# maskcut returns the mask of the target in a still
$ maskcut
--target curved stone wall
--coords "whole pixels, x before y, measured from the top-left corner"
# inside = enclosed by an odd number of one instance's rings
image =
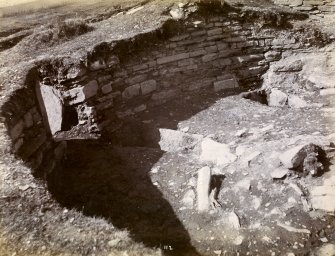
[[[3,119],[11,141],[7,149],[29,164],[36,173],[40,170],[43,175],[53,170],[61,161],[66,150],[66,140],[99,138],[104,130],[117,129],[123,118],[133,115],[174,98],[205,90],[212,90],[219,93],[229,90],[240,91],[261,86],[261,77],[268,68],[269,62],[279,60],[283,50],[291,50],[311,46],[300,34],[284,35],[275,27],[260,28],[258,24],[247,18],[241,20],[235,11],[228,13],[197,13],[182,21],[167,21],[160,29],[141,34],[135,37],[115,42],[98,44],[84,56],[74,60],[69,57],[38,60],[26,77],[25,85],[13,93],[1,107]]]

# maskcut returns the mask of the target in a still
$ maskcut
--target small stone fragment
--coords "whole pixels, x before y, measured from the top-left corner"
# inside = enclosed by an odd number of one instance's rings
[[[231,227],[235,229],[239,229],[241,227],[239,218],[235,212],[230,212],[228,216],[228,223]]]
[[[244,239],[244,237],[243,236],[239,236],[235,238],[234,244],[238,246],[242,244]]]
[[[193,208],[194,202],[196,196],[193,190],[194,189],[191,189],[187,191],[184,196],[182,200],[181,201],[187,209],[188,208]]]

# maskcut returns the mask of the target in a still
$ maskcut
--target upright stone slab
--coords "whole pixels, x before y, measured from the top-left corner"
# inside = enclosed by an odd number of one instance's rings
[[[209,197],[210,182],[211,172],[210,168],[207,166],[202,168],[198,171],[197,190],[197,208],[200,213],[203,213],[208,211],[210,206]]]
[[[61,131],[62,122],[63,118],[63,106],[59,96],[58,95],[56,89],[50,86],[49,86],[42,84],[40,86],[40,94],[41,98],[39,98],[39,102],[41,107],[42,113],[44,120],[47,120],[49,128],[52,135],[53,135],[57,132]]]

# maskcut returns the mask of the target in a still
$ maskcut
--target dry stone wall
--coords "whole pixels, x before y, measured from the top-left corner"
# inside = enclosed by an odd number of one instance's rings
[[[169,21],[161,29],[142,34],[132,38],[110,43],[101,43],[88,50],[87,55],[74,61],[69,57],[62,57],[39,60],[27,76],[27,82],[25,86],[14,93],[2,107],[2,115],[12,142],[10,151],[25,161],[35,170],[51,171],[60,163],[66,149],[66,140],[98,138],[105,129],[109,131],[119,128],[120,120],[143,111],[150,107],[156,106],[176,97],[181,97],[204,90],[212,90],[218,93],[227,90],[256,87],[261,84],[261,77],[266,71],[270,62],[280,59],[282,51],[304,47],[303,42],[298,38],[283,36],[275,29],[260,30],[257,24],[238,21],[224,15],[212,16],[196,16],[184,21]]]
[[[333,0],[275,0],[274,3],[280,5],[287,6],[299,11],[306,12],[313,14],[326,13],[330,13],[335,12],[335,1]]]
[[[119,120],[131,115],[135,115],[153,106],[164,103],[170,99],[205,89],[217,92],[225,90],[236,90],[253,87],[260,85],[262,75],[268,68],[269,62],[279,60],[282,50],[301,48],[301,43],[294,38],[279,37],[271,29],[262,34],[257,36],[258,28],[253,24],[247,23],[243,24],[220,16],[198,20],[169,23],[160,31],[145,35],[141,35],[137,38],[120,42],[112,47],[105,43],[98,46],[89,54],[86,63],[78,66],[65,74],[59,76],[59,70],[50,72],[50,67],[41,72],[41,79],[40,88],[50,88],[63,104],[63,115],[58,117],[58,121],[66,119],[66,111],[72,108],[76,115],[77,120],[67,131],[61,130],[61,124],[56,125],[59,131],[53,132],[54,137],[60,139],[98,137],[106,127],[117,126]],[[54,73],[58,74],[56,79]]]
[[[28,86],[13,93],[7,102],[2,108],[2,114],[6,119],[5,125],[12,143],[11,147],[7,149],[7,150],[16,155],[21,159],[25,161],[36,175],[44,175],[53,170],[60,164],[66,149],[66,142],[55,142],[49,135],[46,127],[43,121],[40,109],[34,88],[33,86]]]

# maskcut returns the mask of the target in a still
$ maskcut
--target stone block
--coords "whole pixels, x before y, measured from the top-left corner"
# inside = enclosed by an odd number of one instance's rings
[[[109,84],[107,84],[101,87],[101,90],[103,94],[107,94],[111,92],[112,92],[112,87],[110,82]]]
[[[186,34],[182,35],[178,35],[171,38],[169,40],[173,42],[181,41],[186,39],[190,37],[190,35]]]
[[[100,111],[103,110],[113,107],[113,101],[106,101],[101,103],[97,105],[96,104],[96,109]]]
[[[221,43],[217,43],[218,50],[220,51],[226,49],[230,48],[228,47],[230,46],[226,43],[220,42]]]
[[[309,5],[314,6],[322,5],[324,4],[323,1],[317,0],[304,0],[303,3],[304,6],[311,6]]]
[[[28,159],[30,157],[46,142],[47,138],[46,134],[42,133],[36,137],[30,139],[29,144],[28,142],[23,145],[20,149],[19,151],[19,155],[24,159]]]
[[[176,90],[170,89],[172,90],[157,92],[159,93],[154,93],[151,98],[151,99],[155,101],[164,100],[175,97],[177,93],[177,90]]]
[[[76,66],[72,66],[67,72],[67,79],[74,79],[78,77],[84,76],[85,75],[87,71],[85,67],[81,65],[74,65]]]
[[[147,74],[143,74],[139,75],[128,78],[125,80],[127,84],[132,85],[140,83],[146,80],[147,78]]]
[[[26,113],[23,118],[24,120],[25,127],[28,128],[32,127],[34,123],[32,114],[30,111]]]
[[[229,146],[226,144],[222,144],[212,140],[208,138],[207,138],[202,141],[201,146],[201,151],[200,160],[204,162],[208,162],[221,166],[225,166],[231,163],[236,161],[237,157],[235,154],[231,153]]]
[[[141,104],[143,105],[140,105],[134,108],[133,112],[136,113],[142,112],[146,110],[147,108],[145,104]]]
[[[207,62],[208,62],[212,61],[218,58],[218,54],[216,53],[209,53],[211,54],[207,54],[202,57],[202,61],[206,63]]]
[[[164,57],[157,59],[157,62],[159,65],[168,63],[178,61],[184,59],[189,58],[189,53],[180,53],[180,54],[169,56]]]
[[[272,44],[272,45],[276,46],[281,45],[293,44],[297,42],[296,41],[295,38],[289,38],[291,39],[285,38],[275,38],[277,39],[273,39]]]
[[[190,83],[190,84],[187,88],[183,88],[183,90],[190,91],[194,91],[199,90],[206,87],[212,86],[212,85],[215,80],[215,78],[205,78],[207,79],[203,79],[199,81],[194,81],[196,82]]]
[[[247,37],[243,36],[237,36],[235,37],[227,38],[225,41],[229,43],[234,43],[243,42],[247,41]]]
[[[281,57],[281,52],[275,51],[269,51],[264,54],[265,60],[270,62],[279,60]]]
[[[197,37],[207,35],[207,31],[205,30],[199,30],[201,31],[196,31],[191,33],[192,38],[193,37]]]
[[[99,87],[97,82],[96,80],[92,80],[84,86],[80,87],[77,87],[67,91],[65,91],[63,95],[69,105],[72,105],[77,104],[83,102],[88,99],[96,95],[98,91]]]
[[[287,94],[277,89],[272,89],[268,95],[267,99],[268,101],[268,105],[270,106],[281,107],[285,105],[286,105],[288,98]]]
[[[294,8],[297,10],[302,11],[310,11],[314,9],[314,7],[312,6],[299,6]]]
[[[214,53],[218,51],[218,49],[216,45],[212,45],[214,46],[209,46],[205,48],[205,51],[208,53]]]
[[[24,142],[23,138],[20,138],[14,143],[13,148],[13,152],[16,153],[17,153],[24,143]]]
[[[242,63],[256,61],[260,60],[264,58],[264,55],[262,54],[254,54],[254,55],[238,56],[237,58],[240,63]]]
[[[190,134],[179,131],[167,129],[159,129],[160,135],[160,139],[159,143],[161,150],[168,152],[177,152],[188,148],[192,148],[199,143],[203,139],[203,135]]]
[[[130,86],[125,89],[122,94],[122,97],[125,99],[130,99],[134,97],[139,95],[140,93],[140,88],[141,88],[140,84],[136,84],[131,86]]]
[[[205,55],[207,53],[204,49],[200,49],[192,52],[190,52],[190,57],[197,57],[203,55]]]
[[[303,0],[275,0],[275,4],[282,5],[292,5],[296,6],[301,5],[303,4]]]
[[[319,6],[318,9],[323,12],[335,12],[335,5],[333,6],[327,5],[329,6]]]
[[[223,32],[222,28],[216,28],[214,29],[208,30],[207,33],[208,36],[212,36],[222,34],[222,30]]]
[[[133,70],[134,72],[142,70],[149,68],[149,66],[146,62],[145,64],[141,64],[133,66]]]
[[[236,88],[238,87],[238,83],[237,83],[236,79],[232,78],[233,79],[229,79],[221,81],[214,82],[214,91],[216,92],[226,89],[231,89]]]
[[[98,82],[101,84],[103,84],[110,81],[112,78],[112,76],[110,75],[103,75],[105,76],[101,76],[98,78]]]
[[[209,195],[211,178],[211,172],[210,168],[207,166],[198,170],[197,191],[197,209],[199,213],[204,213],[208,211],[209,211],[210,205]]]
[[[24,124],[23,120],[20,120],[17,124],[12,127],[14,128],[11,128],[9,133],[11,138],[14,140],[15,140],[20,137],[20,136],[22,133],[24,128]]]
[[[143,81],[140,85],[141,87],[141,91],[142,95],[146,95],[156,90],[157,88],[157,84],[155,80],[149,80],[144,82]]]

